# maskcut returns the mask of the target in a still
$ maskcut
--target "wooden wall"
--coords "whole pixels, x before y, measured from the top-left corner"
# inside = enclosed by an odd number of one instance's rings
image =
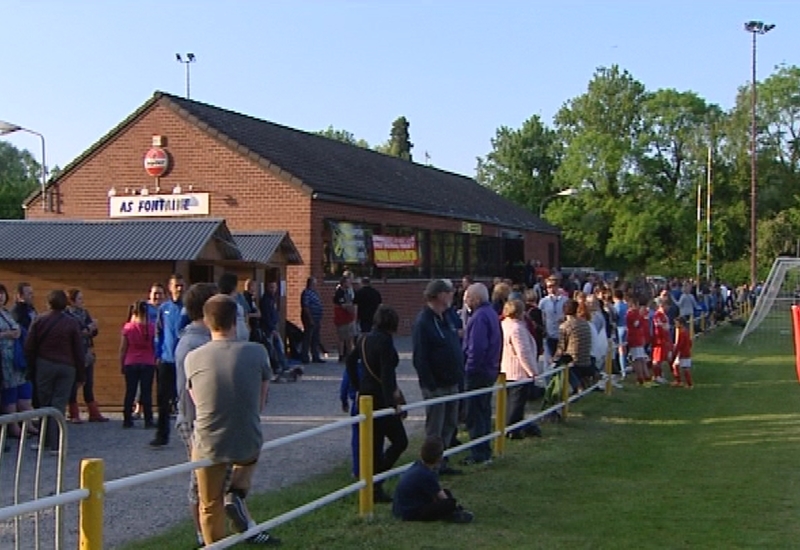
[[[99,333],[95,341],[97,364],[95,371],[95,397],[105,410],[121,410],[124,393],[124,381],[120,371],[119,355],[120,331],[130,305],[138,299],[147,299],[150,285],[158,280],[166,283],[174,265],[170,262],[5,262],[0,263],[0,280],[8,289],[11,296],[7,308],[12,306],[18,282],[29,282],[34,290],[36,310],[41,313],[47,310],[46,297],[51,290],[77,288],[82,290],[86,307],[98,325]],[[84,401],[79,393],[79,403]]]

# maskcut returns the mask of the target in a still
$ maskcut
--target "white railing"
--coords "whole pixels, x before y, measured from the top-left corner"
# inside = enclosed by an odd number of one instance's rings
[[[62,458],[59,463],[59,492],[53,497],[38,498],[38,487],[33,501],[0,509],[0,520],[13,518],[16,522],[22,515],[52,508],[58,510],[65,504],[80,502],[80,549],[85,550],[101,550],[103,543],[103,505],[105,497],[131,487],[154,482],[212,465],[210,460],[191,461],[108,481],[103,480],[104,462],[98,459],[83,459],[81,466],[81,489],[60,493]],[[410,464],[373,475],[371,431],[373,419],[396,414],[395,408],[388,408],[373,412],[371,397],[361,397],[360,414],[266,442],[261,447],[262,452],[356,424],[360,425],[361,479],[337,490],[257,525],[245,532],[230,536],[205,547],[212,550],[230,547],[259,533],[293,520],[354,493],[360,493],[359,514],[366,516],[372,513],[373,484],[401,474]],[[505,440],[505,434],[534,422],[552,413],[560,411],[563,419],[567,419],[569,404],[595,390],[605,384],[606,393],[610,393],[610,379],[599,382],[581,392],[569,395],[569,367],[558,367],[545,373],[546,380],[563,372],[561,401],[511,426],[505,426],[507,388],[534,383],[530,380],[506,383],[504,375],[500,375],[497,383],[488,387],[407,404],[400,409],[405,412],[437,404],[474,397],[488,393],[497,394],[495,413],[495,429],[486,435],[445,451],[445,456],[450,456],[482,443],[494,441],[496,455],[503,456]],[[55,410],[62,431],[61,450],[66,449],[63,427],[63,416]],[[61,537],[60,514],[57,523],[57,548]],[[606,369],[610,374],[610,358],[606,362]]]

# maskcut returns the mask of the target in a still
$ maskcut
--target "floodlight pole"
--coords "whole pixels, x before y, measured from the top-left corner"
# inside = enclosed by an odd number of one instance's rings
[[[765,24],[760,21],[749,21],[744,24],[745,31],[752,34],[752,76],[751,85],[752,89],[751,96],[751,203],[750,236],[751,244],[750,267],[750,277],[751,287],[755,288],[757,281],[757,158],[757,150],[756,146],[757,132],[756,109],[757,103],[756,68],[757,35],[765,34],[774,28],[775,24]]]
[[[176,54],[176,60],[181,63],[185,65],[186,79],[186,98],[190,100],[190,64],[196,62],[196,56],[192,53],[187,53],[185,61],[180,54]]]

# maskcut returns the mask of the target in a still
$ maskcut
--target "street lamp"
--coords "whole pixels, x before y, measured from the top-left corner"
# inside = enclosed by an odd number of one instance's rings
[[[757,279],[757,192],[756,186],[757,174],[757,162],[756,139],[757,135],[756,118],[756,99],[757,95],[756,84],[756,51],[757,35],[763,35],[775,28],[775,24],[766,24],[760,21],[749,21],[744,24],[744,30],[752,34],[752,81],[751,106],[752,110],[751,125],[751,223],[750,233],[751,245],[750,270],[750,278],[752,287],[756,287]]]
[[[197,57],[192,53],[186,53],[186,59],[184,60],[180,54],[176,52],[176,60],[180,63],[184,64],[186,68],[186,98],[189,99],[190,97],[190,70],[189,65],[195,62]]]
[[[548,196],[544,198],[540,204],[539,213],[539,217],[542,218],[545,204],[551,199],[558,197],[570,197],[575,196],[579,193],[578,189],[574,188],[568,188]]]
[[[45,145],[45,139],[43,135],[39,133],[8,122],[0,121],[0,136],[10,134],[19,131],[24,132],[38,136],[41,140],[42,152],[41,179],[41,199],[44,212],[47,212],[46,191],[45,193],[46,183],[46,168]]]

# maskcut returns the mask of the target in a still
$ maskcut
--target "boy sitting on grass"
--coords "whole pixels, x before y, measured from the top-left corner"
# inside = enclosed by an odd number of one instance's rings
[[[394,493],[393,508],[393,515],[405,521],[433,521],[442,520],[457,523],[470,523],[473,519],[473,514],[458,505],[451,492],[446,489],[442,489],[439,483],[437,471],[443,457],[443,445],[441,439],[437,437],[428,437],[423,444],[420,453],[420,458],[402,476]]]

